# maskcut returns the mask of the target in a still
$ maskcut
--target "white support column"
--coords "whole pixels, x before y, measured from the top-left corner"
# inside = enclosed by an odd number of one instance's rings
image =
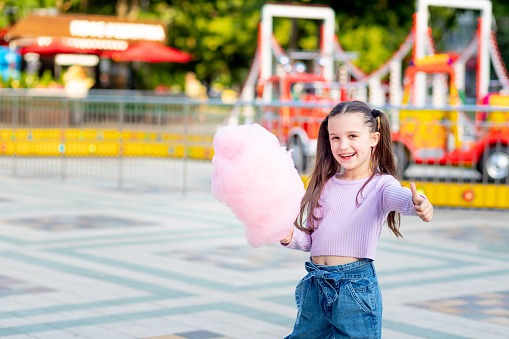
[[[428,12],[428,7],[427,0],[418,0],[417,3],[416,29],[415,46],[415,58],[418,59],[423,58],[426,54],[425,55],[426,45],[426,37],[429,17]],[[412,104],[418,106],[424,106],[426,102],[426,74],[419,72],[415,74],[415,87],[413,92],[414,96],[412,100]]]
[[[379,78],[375,77],[371,77],[368,82],[369,90],[369,101],[372,106],[381,106],[385,104],[385,102],[383,90],[381,86],[381,82]]]
[[[390,90],[389,95],[390,104],[394,106],[400,105],[402,100],[402,89],[401,85],[402,71],[401,60],[393,60],[390,64],[389,87]]]
[[[264,6],[262,10],[261,35],[261,39],[262,43],[260,45],[261,61],[260,78],[263,83],[271,76],[272,72],[272,54],[270,40],[271,42],[273,28],[272,15],[268,6]],[[269,101],[272,99],[271,96],[272,89],[267,89],[271,85],[267,82],[264,87],[262,98],[265,101]]]
[[[479,97],[481,98],[485,97],[488,93],[490,77],[490,60],[489,53],[490,39],[492,20],[492,6],[491,2],[485,1],[485,6],[481,11],[481,16],[482,20],[481,25],[480,41],[480,45],[478,53],[480,53],[479,76]]]
[[[324,78],[329,81],[333,81],[333,73],[334,61],[333,63],[335,16],[334,11],[328,7],[320,7],[300,5],[267,4],[262,7],[261,26],[261,69],[260,76],[262,83],[271,76],[273,71],[273,62],[271,42],[273,31],[273,17],[294,18],[324,20],[324,26],[323,35],[324,43],[324,51],[327,61],[323,71]],[[270,91],[268,90],[263,93],[263,100],[270,100]]]
[[[455,73],[456,77],[456,86],[459,91],[465,91],[465,72],[466,66],[465,62],[460,62],[458,59],[454,64]]]
[[[363,87],[358,88],[356,89],[356,93],[354,97],[355,99],[361,101],[366,102],[368,101],[367,88],[363,86]]]
[[[401,60],[393,60],[390,64],[389,87],[389,101],[392,106],[398,106],[402,104],[402,96],[403,96],[401,83],[402,85],[402,71]],[[395,109],[391,109],[389,113],[390,113],[391,123],[391,130],[394,132],[399,132],[399,110]]]
[[[334,46],[333,42],[335,37],[335,15],[331,8],[329,12],[325,13],[326,17],[324,20],[323,39],[325,43],[323,44],[324,46],[323,52],[325,53],[326,63],[322,71],[323,78],[327,81],[333,81],[334,77],[334,60],[333,56],[334,52]]]

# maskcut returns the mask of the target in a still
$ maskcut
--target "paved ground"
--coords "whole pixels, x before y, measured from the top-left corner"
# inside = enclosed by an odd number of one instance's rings
[[[252,338],[257,339],[282,338],[290,332],[296,313],[293,296],[294,287],[305,272],[303,266],[308,254],[272,245],[254,249],[247,246],[242,227],[229,210],[213,199],[210,194],[189,193],[185,199],[179,194],[152,187],[128,187],[122,192],[115,190],[116,184],[72,180],[64,184],[54,177],[32,177],[14,178],[8,175],[0,175],[0,337],[13,339],[30,338],[95,338],[99,339],[136,338]],[[426,224],[415,218],[403,218],[402,228],[407,240],[397,240],[385,230],[379,245],[379,256],[376,263],[384,299],[383,338],[509,338],[509,213],[454,211],[439,210],[432,223]]]

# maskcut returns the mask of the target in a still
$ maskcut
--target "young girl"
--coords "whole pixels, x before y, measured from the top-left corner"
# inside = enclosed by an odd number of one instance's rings
[[[383,223],[387,221],[389,229],[398,237],[402,236],[399,230],[399,214],[419,216],[423,221],[431,221],[433,214],[433,207],[425,197],[418,194],[413,182],[410,189],[402,187],[396,178],[396,166],[392,147],[390,127],[388,117],[382,112],[371,108],[363,102],[353,101],[338,103],[320,125],[315,164],[307,190],[302,200],[300,213],[290,234],[280,242],[289,248],[310,251],[311,259],[304,265],[308,273],[297,286],[295,294],[298,312],[293,332],[288,338],[318,339],[327,338],[381,338],[382,312],[382,298],[373,263],[376,257],[376,250]]]

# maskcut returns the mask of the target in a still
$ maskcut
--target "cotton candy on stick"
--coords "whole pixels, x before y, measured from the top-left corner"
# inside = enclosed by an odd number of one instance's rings
[[[264,244],[274,243],[286,237],[290,231],[300,210],[300,204],[305,191],[303,183],[295,168],[289,151],[281,147],[276,136],[257,124],[237,126],[227,126],[220,129],[216,134],[213,141],[214,155],[212,162],[215,167],[212,176],[211,190],[214,197],[229,207],[244,226],[247,240],[252,247],[258,247]]]

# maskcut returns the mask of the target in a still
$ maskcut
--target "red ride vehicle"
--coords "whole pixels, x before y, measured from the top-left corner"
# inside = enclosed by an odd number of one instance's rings
[[[476,113],[474,117],[458,111],[423,110],[419,111],[402,110],[399,114],[399,131],[392,134],[398,166],[401,174],[406,169],[411,160],[418,164],[434,164],[470,167],[478,170],[490,182],[508,182],[509,170],[509,157],[508,153],[509,143],[509,112],[502,112]],[[449,102],[450,106],[456,106],[459,101],[458,92],[455,85],[455,73],[452,61],[447,55],[435,55],[418,60],[406,69],[405,76],[405,88],[403,100],[403,105],[409,102],[415,74],[419,72],[430,74],[446,74],[449,78]],[[500,106],[509,106],[509,97],[497,94],[489,94],[482,103]]]
[[[262,98],[262,94],[270,86],[272,100],[280,101],[278,105],[265,107],[262,118],[262,125],[278,137],[282,145],[286,145],[287,149],[292,150],[292,157],[298,171],[302,173],[309,169],[316,154],[316,149],[319,127],[321,122],[327,115],[333,106],[343,100],[347,100],[347,86],[334,82],[326,82],[322,75],[306,73],[289,73],[282,76],[274,75],[258,86],[258,96]],[[362,83],[349,84],[348,88],[363,87]],[[298,104],[305,107],[283,106],[286,101],[290,105]]]

